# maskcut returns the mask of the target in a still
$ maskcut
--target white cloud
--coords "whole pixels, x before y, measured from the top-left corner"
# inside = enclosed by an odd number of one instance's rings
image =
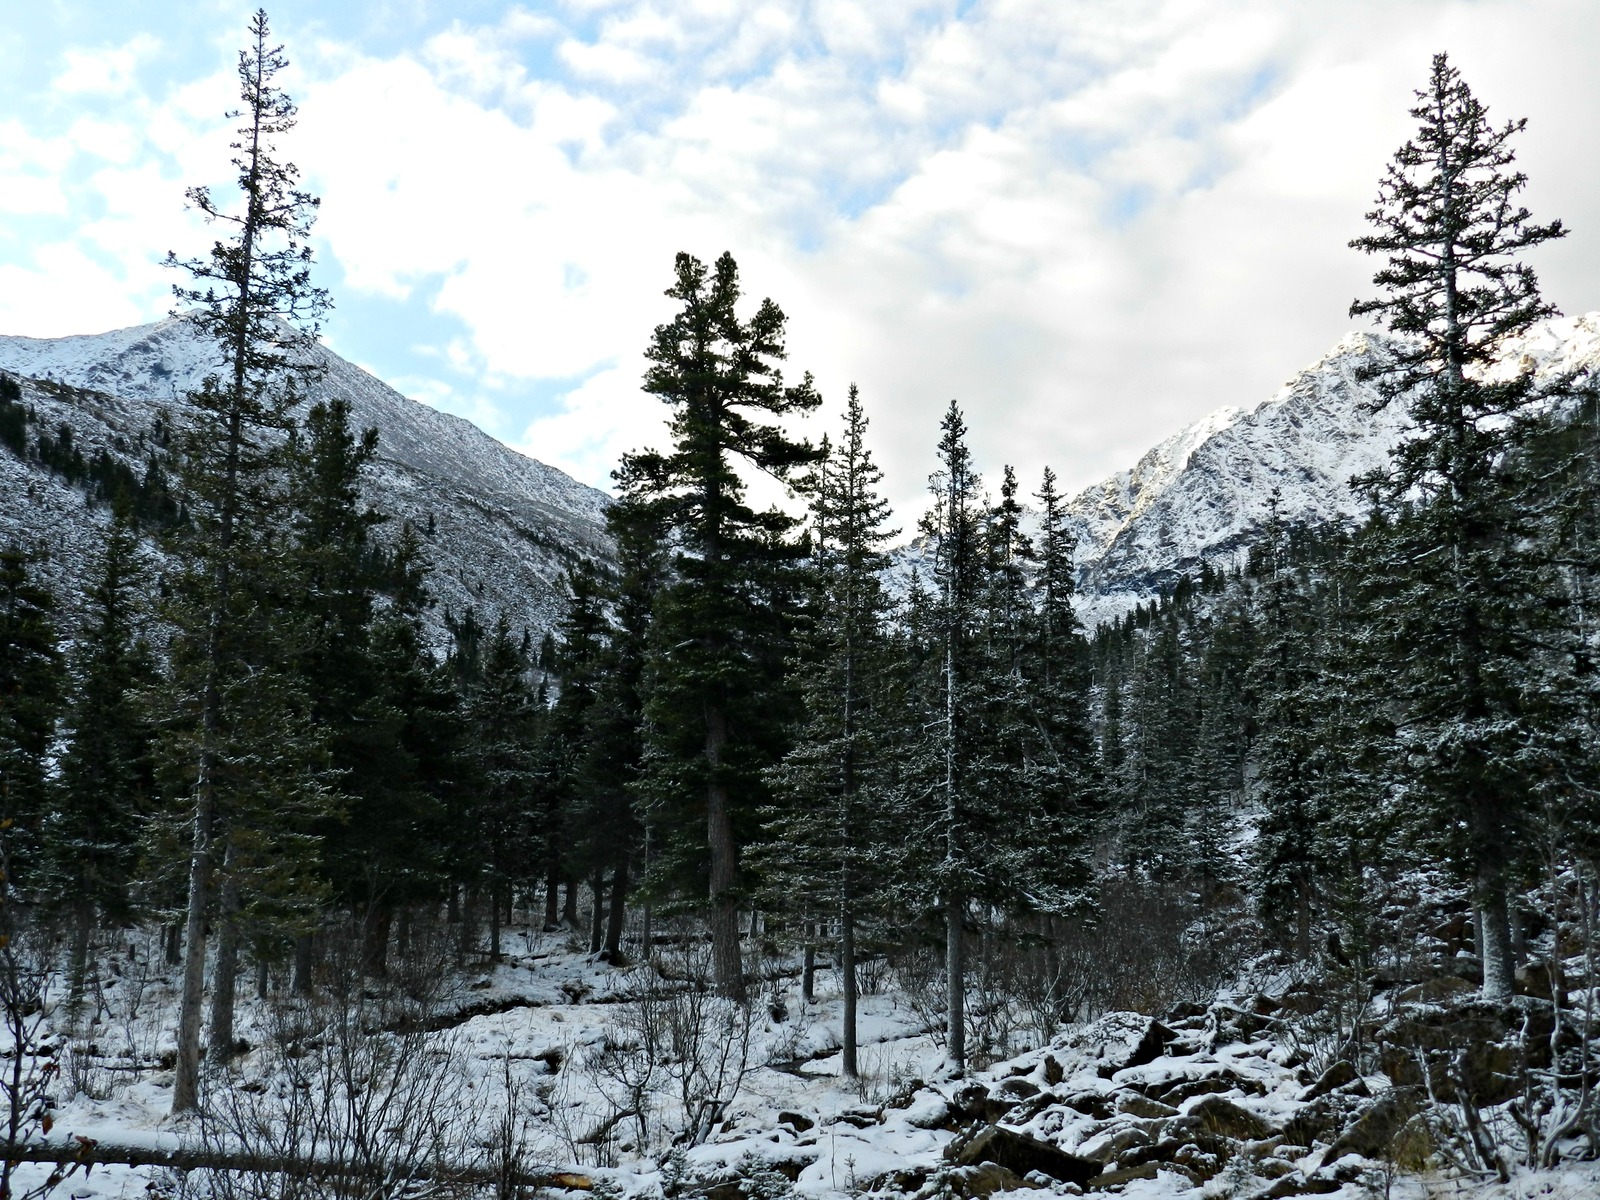
[[[791,316],[792,371],[812,368],[832,401],[859,380],[896,500],[918,505],[941,410],[952,395],[967,405],[981,467],[1015,461],[1028,481],[1049,461],[1069,484],[1086,484],[1211,407],[1256,400],[1334,341],[1371,268],[1349,249],[1383,163],[1407,132],[1406,108],[1434,49],[1449,48],[1496,117],[1532,116],[1524,147],[1535,212],[1566,217],[1579,232],[1538,262],[1554,299],[1573,308],[1600,308],[1600,214],[1584,152],[1600,138],[1600,89],[1585,50],[1600,41],[1600,8],[1575,0],[1428,0],[1292,7],[1266,0],[1000,0],[959,10],[954,1],[730,0],[571,2],[550,11],[511,8],[497,24],[452,26],[409,53],[379,59],[350,46],[319,45],[295,86],[303,121],[286,148],[325,199],[318,229],[351,290],[401,300],[424,295],[453,331],[436,339],[440,365],[477,382],[455,395],[436,377],[408,381],[428,399],[522,434],[525,450],[602,484],[618,454],[659,434],[661,404],[637,391],[645,339],[670,308],[662,297],[675,251],[736,253],[752,300],[771,293]],[[155,97],[136,93],[138,50],[71,59],[56,84],[64,95],[97,79],[126,90],[126,102],[62,139],[39,139],[15,118],[0,125],[0,209],[59,214],[71,201],[54,181],[81,155],[98,164],[81,179],[101,208],[74,244],[41,251],[27,279],[46,299],[25,323],[73,319],[43,261],[72,286],[152,296],[149,260],[187,227],[162,211],[180,182],[227,178],[218,113],[232,96],[226,70]],[[528,421],[516,395],[563,386],[554,412]]]
[[[65,66],[52,83],[53,90],[62,96],[77,96],[97,94],[120,95],[130,91],[136,84],[135,74],[139,65],[160,49],[160,41],[147,34],[140,34],[121,46],[91,50],[69,49],[64,55]]]

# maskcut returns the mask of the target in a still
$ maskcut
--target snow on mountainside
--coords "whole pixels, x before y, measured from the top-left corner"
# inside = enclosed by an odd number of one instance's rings
[[[515,628],[543,631],[559,616],[558,577],[574,558],[610,556],[603,518],[608,497],[555,469],[510,449],[466,421],[414,401],[321,346],[315,353],[324,372],[310,388],[312,399],[342,397],[349,401],[355,427],[375,426],[381,434],[369,498],[398,521],[410,521],[422,535],[434,569],[431,585],[439,601],[429,618],[435,643],[443,644],[445,610],[458,616],[471,606],[486,624],[504,610]],[[217,369],[214,348],[182,317],[107,333],[47,339],[0,336],[0,370],[24,380],[24,400],[39,412],[38,428],[51,433],[67,424],[86,458],[103,448],[143,472],[144,453],[164,413],[181,408],[181,397]],[[43,538],[57,558],[52,568],[64,585],[83,579],[106,515],[88,507],[82,494],[39,467],[0,450],[0,540]]]
[[[1382,338],[1352,332],[1320,360],[1295,375],[1274,396],[1250,410],[1224,407],[1153,447],[1135,466],[1083,491],[1068,505],[1078,539],[1077,559],[1085,620],[1092,624],[1118,616],[1206,562],[1233,561],[1265,522],[1271,497],[1277,491],[1285,520],[1314,523],[1357,514],[1362,506],[1349,481],[1382,464],[1409,427],[1400,405],[1370,412],[1375,389],[1358,378],[1358,368],[1382,352]],[[1504,360],[1508,368],[1529,361],[1541,377],[1586,367],[1600,370],[1600,313],[1548,322],[1512,348]]]

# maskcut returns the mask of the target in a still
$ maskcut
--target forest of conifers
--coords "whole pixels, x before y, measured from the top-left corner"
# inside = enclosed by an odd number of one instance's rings
[[[0,386],[0,442],[89,488],[114,511],[84,620],[68,642],[30,547],[0,552],[0,764],[7,927],[55,938],[75,997],[112,929],[157,924],[182,979],[173,1109],[196,1107],[207,1067],[233,1055],[237,990],[310,992],[334,946],[355,947],[359,973],[381,979],[426,940],[456,962],[496,960],[514,923],[576,927],[602,962],[637,960],[663,939],[706,939],[711,988],[747,1003],[762,955],[788,952],[841,973],[844,1073],[855,1073],[857,975],[883,962],[941,995],[934,1015],[953,1072],[1006,1051],[1002,1014],[1031,1013],[1043,1030],[1119,1008],[1153,1013],[1206,998],[1263,955],[1349,987],[1448,978],[1494,1002],[1586,986],[1600,873],[1595,595],[1600,568],[1600,396],[1581,374],[1543,380],[1500,357],[1504,345],[1552,314],[1522,253],[1565,232],[1519,208],[1514,124],[1496,125],[1440,55],[1356,248],[1375,257],[1374,292],[1352,308],[1391,333],[1370,382],[1415,425],[1388,465],[1361,482],[1371,513],[1345,525],[1303,528],[1273,517],[1246,551],[1093,631],[1076,617],[1074,547],[1057,480],[977,470],[959,404],[929,420],[929,504],[915,529],[894,529],[871,452],[866,401],[851,388],[840,427],[808,440],[803,419],[822,403],[808,375],[784,377],[785,313],[745,298],[734,259],[678,256],[644,386],[670,413],[669,442],[623,458],[608,519],[615,557],[570,567],[567,616],[537,637],[491,611],[448,614],[455,646],[441,662],[421,636],[430,568],[417,531],[394,525],[366,476],[377,442],[338,401],[304,404],[306,352],[324,305],[306,243],[316,205],[277,150],[295,111],[273,80],[282,63],[261,17],[244,56],[236,209],[195,188],[190,199],[221,231],[210,254],[180,262],[179,302],[217,343],[220,369],[173,419],[165,476],[115,478],[33,428],[14,381]],[[789,507],[756,508],[748,484],[759,474],[788,488]],[[1593,1062],[1585,1040],[1563,1085],[1592,1094]]]

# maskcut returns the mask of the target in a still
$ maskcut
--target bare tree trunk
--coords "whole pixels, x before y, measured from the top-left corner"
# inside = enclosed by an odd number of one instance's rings
[[[858,987],[856,972],[855,926],[853,914],[847,907],[841,914],[840,945],[840,969],[843,998],[842,1025],[842,1070],[845,1077],[853,1079],[858,1077],[857,1050],[857,1009]]]
[[[602,949],[604,933],[604,911],[603,907],[604,885],[604,875],[602,869],[597,868],[591,880],[592,906],[590,925],[590,938],[589,953],[598,954]]]
[[[559,893],[560,883],[558,866],[553,855],[547,869],[544,898],[544,918],[543,927],[545,932],[554,932],[559,926]]]
[[[728,739],[725,713],[717,705],[707,705],[705,755],[712,776],[707,785],[707,840],[710,861],[709,922],[712,940],[714,980],[719,994],[741,1001],[744,997],[743,965],[740,945],[738,909],[736,892],[737,852],[726,786],[719,777],[720,761]]]
[[[817,925],[809,920],[804,923],[805,939],[802,973],[802,999],[805,1004],[815,1003],[816,945],[815,940]]]
[[[82,1003],[89,966],[90,947],[94,918],[94,905],[86,900],[80,900],[74,907],[73,935],[69,963],[68,1013],[76,1016]]]
[[[163,941],[163,950],[165,964],[170,967],[179,966],[182,962],[182,936],[184,927],[182,923],[175,922],[165,927]]]
[[[310,933],[302,933],[295,938],[292,989],[297,996],[307,997],[312,994],[312,980],[314,968],[314,935]]]
[[[622,961],[621,941],[624,929],[626,910],[626,896],[628,885],[628,859],[624,857],[618,860],[614,866],[611,880],[607,924],[601,958],[608,963],[617,964]]]
[[[212,849],[211,840],[213,801],[210,777],[213,764],[209,752],[203,751],[201,775],[193,821],[189,884],[183,942],[183,966],[172,1103],[171,1111],[176,1115],[193,1111],[198,1108],[201,1056],[201,1030],[206,950],[206,913]]]
[[[952,894],[945,899],[947,995],[946,999],[947,1021],[947,1061],[951,1072],[956,1075],[964,1074],[966,1062],[965,999],[965,969],[963,935],[963,902]]]
[[[570,928],[576,930],[580,924],[578,901],[579,882],[574,878],[569,877],[565,882],[564,900],[561,917],[561,921]]]
[[[265,938],[257,938],[255,950],[256,984],[255,988],[256,998],[260,1001],[264,1001],[268,998],[269,986],[269,965],[266,942]]]
[[[362,970],[367,977],[384,978],[388,973],[388,950],[393,917],[393,910],[387,901],[375,901],[368,906],[363,922],[362,933]]]
[[[490,927],[490,960],[492,964],[502,963],[501,938],[501,911],[498,880],[490,883],[489,893]]]
[[[1485,1000],[1502,1001],[1510,999],[1514,992],[1514,973],[1507,899],[1503,876],[1496,870],[1483,866],[1478,875],[1478,920],[1481,931],[1483,978],[1481,993]]]
[[[240,937],[236,918],[239,908],[238,885],[232,874],[235,853],[231,840],[225,843],[223,866],[224,876],[220,892],[217,950],[213,972],[208,1054],[211,1060],[219,1065],[229,1062],[234,1052],[234,1020]]]

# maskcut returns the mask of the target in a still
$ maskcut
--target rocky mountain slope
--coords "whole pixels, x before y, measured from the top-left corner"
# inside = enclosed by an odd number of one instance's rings
[[[1083,491],[1071,501],[1086,619],[1097,621],[1117,616],[1206,562],[1232,561],[1262,526],[1275,493],[1285,520],[1315,523],[1358,513],[1362,505],[1349,480],[1382,464],[1408,427],[1399,405],[1373,412],[1374,387],[1359,379],[1359,369],[1383,352],[1383,339],[1353,332],[1321,359],[1295,375],[1272,397],[1251,409],[1224,407],[1159,443],[1132,466]],[[1507,363],[1532,361],[1541,376],[1583,367],[1600,368],[1600,313],[1550,322],[1513,348]]]
[[[375,426],[381,434],[369,498],[398,522],[407,520],[420,532],[434,567],[432,586],[438,601],[429,619],[435,643],[445,643],[445,612],[459,616],[470,606],[486,624],[504,610],[515,627],[540,632],[559,615],[558,575],[574,559],[609,555],[603,516],[608,497],[549,466],[506,447],[465,420],[417,403],[323,347],[316,352],[323,373],[310,390],[313,399],[342,397],[349,401],[356,427]],[[215,369],[214,350],[182,317],[107,333],[51,339],[0,337],[0,370],[22,381],[23,400],[38,416],[29,433],[58,438],[61,427],[70,428],[73,446],[91,461],[102,450],[143,476],[147,456],[182,408],[182,396]],[[107,513],[36,461],[25,461],[0,447],[0,541],[42,542],[54,552],[51,567],[70,600],[93,557]]]

